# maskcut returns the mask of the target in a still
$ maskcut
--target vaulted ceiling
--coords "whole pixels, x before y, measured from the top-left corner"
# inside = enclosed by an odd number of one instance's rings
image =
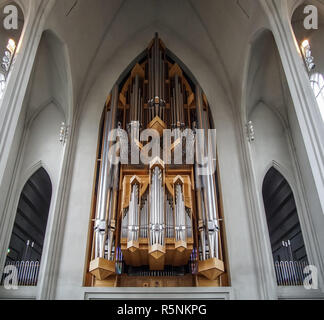
[[[259,100],[279,110],[284,117],[287,100],[285,96],[286,84],[275,42],[271,32],[260,40],[255,36],[258,31],[269,28],[268,22],[259,1],[251,0],[176,0],[65,0],[56,2],[44,27],[54,32],[43,35],[35,65],[30,89],[29,108],[36,109],[48,99],[54,98],[63,109],[67,107],[67,81],[71,70],[74,106],[82,105],[89,92],[96,82],[97,78],[108,63],[120,55],[120,49],[127,47],[128,43],[136,39],[136,52],[141,54],[153,37],[155,32],[159,32],[162,39],[169,49],[181,59],[184,50],[192,50],[214,75],[218,86],[220,86],[232,107],[240,109],[245,73],[248,69],[250,81],[247,88],[247,116]],[[295,10],[302,3],[318,4],[319,10],[323,10],[324,6],[319,0],[288,0],[291,10]],[[302,10],[297,9],[293,17],[293,24],[302,18]],[[137,56],[133,55],[125,64],[125,68]],[[250,47],[251,51],[250,67],[247,66]],[[174,44],[179,41],[180,47]],[[195,65],[198,72],[200,66]],[[177,50],[182,46],[183,50]],[[107,93],[111,89],[107,87]],[[67,110],[62,110],[67,114]]]
[[[216,74],[227,95],[235,103],[240,94],[244,67],[244,62],[251,36],[266,19],[258,2],[254,0],[206,0],[202,1],[186,0],[136,0],[70,0],[66,1],[57,1],[47,23],[47,27],[55,32],[67,45],[69,53],[75,98],[78,105],[80,103],[95,80],[98,73],[109,59],[113,56],[118,55],[118,49],[139,33],[144,31],[151,30],[150,37],[137,45],[144,50],[156,31],[160,32],[164,42],[169,46],[169,38],[176,36],[189,48],[197,52]]]

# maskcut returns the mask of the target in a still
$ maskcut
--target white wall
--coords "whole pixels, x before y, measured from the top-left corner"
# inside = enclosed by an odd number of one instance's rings
[[[253,122],[255,133],[255,140],[251,145],[253,156],[253,163],[257,180],[257,185],[261,193],[262,191],[262,184],[268,169],[272,161],[275,161],[288,171],[292,177],[293,173],[293,169],[292,165],[293,159],[291,159],[289,152],[289,148],[285,129],[277,116],[267,105],[262,102],[260,102],[253,110],[249,118]]]
[[[21,168],[22,176],[31,168],[40,161],[42,165],[49,175],[52,183],[53,191],[54,193],[57,188],[59,178],[62,159],[62,151],[63,147],[59,140],[59,132],[61,123],[64,121],[64,117],[62,113],[55,104],[51,103],[40,112],[33,121],[28,131],[28,140],[25,147],[24,159]]]

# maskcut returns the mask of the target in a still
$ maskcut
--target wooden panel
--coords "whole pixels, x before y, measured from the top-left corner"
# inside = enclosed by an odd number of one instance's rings
[[[198,276],[197,279],[197,286],[200,287],[219,287],[220,285],[220,281],[219,279],[215,280],[210,280],[202,276]]]
[[[180,277],[135,277],[124,275],[121,276],[119,280],[119,286],[122,287],[191,287],[195,285],[194,277],[190,274]]]
[[[98,280],[96,279],[94,283],[94,287],[117,287],[117,276],[113,275],[115,276],[108,277],[107,279],[103,280]]]
[[[165,252],[165,256],[163,261],[163,265],[157,264],[153,270],[162,270],[165,265],[176,266],[174,267],[187,265],[194,247],[194,242],[192,238],[187,238],[187,248],[182,251],[177,250],[175,241],[174,237],[173,239],[167,238],[166,241]],[[139,248],[133,252],[127,248],[127,239],[123,238],[121,241],[121,249],[123,254],[124,260],[127,264],[136,267],[150,265],[149,252],[153,250],[148,245],[148,239],[139,239]]]
[[[135,176],[136,176],[140,179],[141,183],[140,196],[144,196],[143,195],[146,191],[149,185],[149,176],[147,175],[137,175],[133,174],[135,175],[124,175],[122,185],[122,203],[121,208],[122,210],[128,208],[130,200],[131,188],[131,179]]]
[[[184,182],[184,196],[185,206],[188,208],[193,209],[192,192],[192,188],[191,175],[180,175],[182,178]],[[173,174],[172,175],[172,171],[168,171],[170,172],[166,175],[166,185],[167,189],[172,196],[174,197],[173,185],[174,179],[179,175]]]

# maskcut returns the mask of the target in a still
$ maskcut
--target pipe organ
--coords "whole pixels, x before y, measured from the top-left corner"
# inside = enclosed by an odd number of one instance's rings
[[[106,102],[100,133],[95,179],[89,246],[89,265],[86,281],[87,285],[100,286],[212,286],[227,285],[227,275],[224,262],[225,258],[221,200],[217,171],[200,176],[197,155],[192,163],[187,163],[185,159],[188,153],[195,153],[195,132],[199,129],[206,131],[202,151],[196,149],[200,157],[208,158],[208,153],[216,148],[215,143],[208,137],[208,129],[212,128],[209,106],[206,98],[201,89],[173,59],[163,43],[156,35],[145,52],[124,79],[114,87]],[[141,139],[146,129],[152,129],[148,139]],[[171,131],[171,138],[164,135],[167,128]],[[114,128],[116,140],[111,139]],[[119,161],[123,154],[127,161]],[[192,130],[192,135],[187,135],[188,129]]]

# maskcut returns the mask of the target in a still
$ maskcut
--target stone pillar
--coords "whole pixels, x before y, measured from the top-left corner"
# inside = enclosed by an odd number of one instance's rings
[[[11,70],[3,97],[0,103],[0,193],[1,197],[0,206],[0,252],[6,252],[9,240],[7,236],[7,231],[10,226],[10,220],[15,213],[6,209],[6,197],[11,190],[12,176],[15,170],[12,165],[8,173],[8,164],[15,160],[15,148],[13,147],[15,135],[17,131],[18,121],[21,114],[28,85],[32,72],[40,40],[43,32],[46,19],[56,0],[24,0],[21,6],[24,14],[24,25],[18,45],[15,57],[15,61]],[[0,272],[2,271],[5,261],[5,255],[0,255]]]
[[[324,142],[324,127],[318,105],[314,95],[299,47],[291,23],[291,15],[288,0],[260,0],[261,3],[269,19],[270,24],[278,49],[290,91],[298,123],[303,145],[295,141],[297,155],[304,146],[304,150],[300,153],[306,153],[307,159],[303,159],[299,156],[300,163],[305,163],[309,166],[312,177],[307,177],[307,173],[301,172],[304,182],[303,188],[301,192],[305,193],[308,201],[304,205],[309,209],[300,210],[299,214],[303,222],[303,234],[310,264],[314,264],[318,268],[319,286],[323,291],[324,253],[323,236],[322,231],[324,224]]]
[[[324,212],[324,128],[316,100],[313,93],[308,76],[291,24],[291,16],[288,7],[287,0],[261,0],[261,3],[268,17],[281,59],[282,63],[287,79],[298,122],[304,142],[318,196],[323,214]]]
[[[54,0],[47,1],[41,0],[27,0],[24,4],[24,19],[25,23],[22,32],[15,58],[15,62],[12,68],[4,94],[3,99],[0,103],[0,189],[2,185],[4,173],[6,169],[10,151],[24,99],[31,74],[46,18],[54,4]]]

